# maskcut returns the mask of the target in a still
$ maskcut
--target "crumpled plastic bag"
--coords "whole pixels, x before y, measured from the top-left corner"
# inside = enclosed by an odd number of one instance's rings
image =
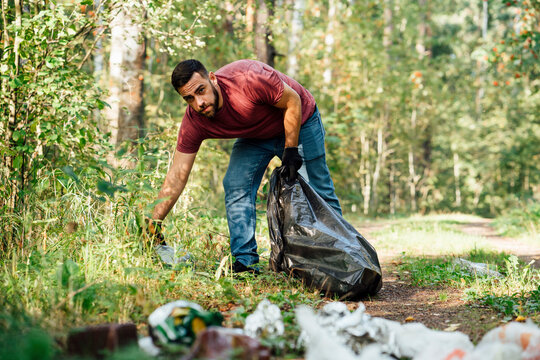
[[[157,254],[160,258],[163,263],[167,265],[172,266],[180,264],[185,263],[192,257],[189,253],[182,249],[178,249],[176,252],[173,247],[166,245],[161,244],[155,246],[154,249]]]
[[[481,276],[485,276],[501,278],[503,276],[499,272],[494,270],[490,269],[488,264],[472,262],[461,258],[456,258],[453,263],[462,267],[473,274]]]
[[[281,312],[278,306],[273,304],[268,300],[264,298],[258,305],[255,311],[246,317],[244,328],[246,335],[256,338],[274,338],[284,334],[284,325]]]
[[[403,324],[382,318],[372,317],[366,313],[364,305],[360,302],[358,309],[351,314],[344,303],[335,302],[325,305],[316,315],[312,309],[300,305],[296,310],[296,319],[302,330],[301,338],[306,347],[306,360],[331,360],[337,358],[351,360],[384,360],[404,358],[416,360],[540,360],[540,327],[529,320],[525,323],[512,322],[496,328],[485,334],[476,347],[472,343],[466,334],[458,331],[450,332],[433,330],[419,323],[409,323]]]
[[[444,332],[430,329],[419,323],[408,323],[403,325],[397,322],[381,318],[372,317],[365,312],[365,306],[360,302],[358,309],[351,313],[347,309],[345,304],[338,302],[328,303],[316,316],[311,310],[307,311],[301,307],[296,310],[297,320],[302,329],[302,339],[306,339],[307,347],[313,346],[318,347],[324,336],[331,337],[340,344],[334,348],[344,347],[353,353],[356,359],[365,359],[368,348],[372,359],[388,359],[405,357],[414,359],[419,358],[428,359],[428,357],[421,357],[423,352],[432,348],[446,349],[450,351],[456,348],[471,350],[473,345],[467,335],[460,332]],[[316,350],[311,360],[331,359],[331,357],[326,358],[316,354],[321,351]],[[322,330],[317,333],[313,329],[321,326]]]
[[[510,344],[516,346],[521,351],[521,359],[527,360],[540,359],[540,328],[529,319],[526,323],[512,322],[496,328],[486,333],[478,345],[478,347],[483,346],[487,347],[494,343]]]
[[[267,204],[267,215],[270,233],[271,247],[270,266],[275,272],[283,271],[298,277],[304,281],[306,285],[320,289],[329,296],[337,295],[344,299],[352,299],[375,294],[379,291],[382,285],[382,274],[376,251],[370,243],[360,234],[341,216],[322,199],[300,175],[295,182],[287,182],[284,177],[283,168],[276,168],[271,177],[269,197]]]
[[[305,360],[329,360],[333,359],[348,360],[395,360],[391,356],[384,354],[380,346],[375,344],[362,347],[362,352],[360,356],[344,343],[344,339],[338,334],[331,331],[323,325],[319,323],[318,319],[313,310],[306,306],[300,306],[295,309],[297,322],[302,329],[302,338],[306,349]]]

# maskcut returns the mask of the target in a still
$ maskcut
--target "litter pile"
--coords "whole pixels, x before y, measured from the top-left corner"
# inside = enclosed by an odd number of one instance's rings
[[[388,360],[404,358],[418,360],[484,360],[488,359],[507,360],[521,359],[526,360],[540,359],[540,328],[531,321],[524,323],[512,322],[494,329],[487,333],[475,347],[466,334],[457,331],[451,332],[432,330],[419,323],[409,323],[403,324],[381,318],[372,317],[366,313],[364,305],[360,303],[358,309],[351,313],[343,303],[335,302],[327,305],[316,315],[311,308],[303,306],[296,308],[296,318],[302,329],[301,339],[306,343],[306,360],[340,359],[347,360]]]
[[[401,359],[424,360],[540,360],[540,328],[530,320],[526,323],[512,322],[493,329],[475,346],[465,334],[458,331],[451,332],[432,330],[419,323],[401,323],[371,316],[365,312],[365,306],[360,302],[357,310],[351,313],[343,302],[331,302],[317,312],[306,306],[301,305],[296,308],[296,320],[301,330],[296,346],[305,348],[305,360],[392,360]],[[285,328],[280,308],[266,300],[261,301],[254,312],[247,317],[243,329],[233,329],[222,327],[223,316],[218,312],[207,311],[195,303],[179,300],[159,307],[149,317],[150,336],[138,340],[139,348],[150,356],[181,354],[174,357],[182,360],[201,359],[256,359],[263,360],[275,358],[274,347],[263,344],[278,344],[285,334]],[[124,324],[88,328],[84,331],[75,332],[68,340],[76,353],[97,356],[100,350],[113,350],[136,339],[136,327]]]

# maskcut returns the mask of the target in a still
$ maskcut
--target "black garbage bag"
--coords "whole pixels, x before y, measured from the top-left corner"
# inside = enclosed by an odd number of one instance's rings
[[[308,286],[320,289],[328,296],[338,295],[343,299],[355,299],[368,295],[375,295],[382,287],[382,273],[376,252],[372,245],[314,191],[300,174],[295,182],[286,182],[282,168],[277,168],[271,175],[269,198],[267,204],[267,214],[271,243],[270,268],[277,272],[282,271],[300,278]]]

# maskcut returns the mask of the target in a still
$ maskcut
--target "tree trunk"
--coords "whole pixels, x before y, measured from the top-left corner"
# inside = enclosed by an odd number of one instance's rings
[[[360,176],[362,188],[363,202],[363,212],[366,216],[369,212],[370,199],[371,191],[371,176],[369,156],[369,142],[364,131],[362,131],[360,136],[361,146],[360,172]]]
[[[392,215],[395,214],[396,209],[397,195],[396,197],[397,192],[395,188],[395,166],[393,163],[390,165],[389,178],[389,190],[390,212]]]
[[[477,61],[477,66],[479,74],[480,74],[478,79],[479,85],[476,96],[476,115],[477,121],[480,121],[482,117],[482,113],[483,109],[482,104],[482,100],[484,96],[485,69],[483,61]],[[482,1],[483,6],[482,9],[482,16],[481,18],[482,22],[481,26],[482,32],[482,41],[485,45],[487,43],[488,17],[488,1]]]
[[[420,16],[421,20],[418,26],[418,35],[417,39],[416,48],[420,61],[426,56],[425,38],[427,34],[427,28],[428,28],[426,20],[427,16],[425,9],[426,5],[426,0],[418,0],[418,4],[420,8]]]
[[[247,0],[246,3],[246,43],[249,46],[250,50],[254,51],[253,42],[253,33],[255,29],[255,9],[254,0]]]
[[[385,152],[383,132],[383,128],[384,127],[380,126],[377,131],[377,158],[375,166],[375,169],[373,173],[372,192],[372,203],[371,208],[373,212],[377,212],[378,204],[378,200],[377,187],[380,176],[381,168],[385,167],[384,166],[385,158]],[[382,117],[384,118],[385,114],[383,113]]]
[[[294,8],[293,6],[288,48],[287,67],[287,74],[292,77],[296,78],[298,74],[298,55],[297,53],[300,41],[303,28],[303,23],[302,16],[304,11],[305,5],[304,0],[293,0]]]
[[[2,20],[3,24],[2,35],[3,39],[2,46],[2,54],[9,64],[12,60],[9,78],[2,78],[2,95],[7,103],[7,108],[2,109],[1,127],[0,130],[3,134],[4,157],[2,163],[3,167],[2,180],[6,185],[7,193],[2,196],[1,206],[6,208],[6,213],[11,214],[19,212],[19,207],[21,202],[20,195],[24,187],[24,174],[22,152],[17,155],[13,156],[11,152],[16,152],[13,138],[13,134],[18,124],[17,111],[19,91],[10,87],[9,80],[18,77],[19,73],[20,51],[21,35],[19,30],[22,24],[22,0],[14,0],[13,5],[7,0],[2,0]],[[8,221],[5,228],[2,232],[3,241],[0,248],[5,249],[7,245],[13,242],[15,234],[15,221]],[[7,28],[10,24],[8,23],[9,15],[15,16],[13,18],[16,27],[14,33],[9,33]],[[13,52],[13,57],[5,55],[5,52]]]
[[[101,38],[99,39],[96,44],[94,52],[93,60],[94,70],[94,77],[98,83],[103,73],[104,67],[103,47]],[[97,14],[102,8],[102,3],[101,5],[102,0],[94,0],[94,10]],[[101,32],[101,27],[95,29],[97,35]],[[97,21],[100,26],[102,22],[101,16]]]
[[[383,12],[384,24],[385,24],[383,32],[383,46],[387,51],[392,44],[393,21],[392,23],[393,15],[392,11],[393,1],[391,0],[385,0],[384,13]],[[388,52],[386,53],[387,57],[388,57]]]
[[[330,85],[332,78],[332,54],[334,50],[334,45],[335,39],[334,35],[336,24],[337,0],[329,0],[328,17],[328,24],[325,37],[325,55],[323,63],[324,70],[323,73],[323,81],[326,86]]]
[[[109,87],[110,91],[108,117],[110,122],[111,140],[113,144],[118,145],[124,141],[138,139],[143,133],[144,106],[143,99],[143,74],[145,54],[145,45],[141,37],[142,27],[132,21],[133,14],[137,11],[135,7],[121,9],[110,25],[111,31],[110,72]]]
[[[429,184],[429,180],[431,176],[431,167],[432,127],[430,123],[433,120],[426,120],[427,122],[425,129],[421,134],[422,138],[422,152],[419,163],[417,167],[419,168],[423,167],[422,181],[419,182],[417,187],[422,196],[422,203],[426,202],[430,189]],[[431,33],[428,23],[429,17],[429,13],[426,0],[419,0],[420,16],[420,22],[418,26],[418,34],[416,48],[420,60],[431,57],[431,49],[425,45],[427,38]],[[423,110],[422,106],[419,110]]]
[[[383,130],[391,127],[389,123],[390,109],[390,102],[385,98],[383,105],[382,121],[378,130],[378,140],[377,147],[378,151],[377,156],[377,165],[373,180],[373,208],[376,212],[378,205],[377,186],[378,180],[380,176],[379,173],[385,159],[384,138]],[[386,0],[383,16],[384,21],[383,40],[383,46],[385,50],[385,56],[387,63],[386,67],[389,74],[391,72],[391,62],[390,49],[392,45],[393,20],[392,5],[392,0]],[[390,205],[391,211],[395,212],[395,199],[393,198],[392,191],[395,191],[394,180],[394,173],[391,173],[389,179]]]
[[[456,207],[461,207],[461,203],[462,203],[461,199],[460,182],[460,171],[459,156],[455,151],[453,154],[453,170],[455,182],[455,201]]]
[[[409,187],[411,206],[411,211],[415,212],[417,210],[416,197],[416,179],[417,177],[415,172],[414,157],[413,151],[412,149],[412,145],[409,145],[408,159],[409,169]]]
[[[269,20],[273,13],[274,0],[268,1],[269,7],[265,0],[258,0],[258,5],[256,17],[255,32],[255,53],[258,60],[267,64],[273,67],[274,65],[274,60],[276,52],[271,42],[271,31],[268,25]]]
[[[17,116],[18,90],[11,90],[9,102],[9,109],[8,124],[6,134],[6,143],[10,144],[10,147],[14,147],[13,140],[12,142],[13,133],[17,125]],[[11,181],[11,190],[10,199],[8,204],[9,208],[15,210],[17,206],[19,192],[23,190],[23,184],[22,183],[23,175],[20,171],[20,177]],[[16,31],[14,35],[14,43],[13,48],[14,60],[14,70],[11,77],[16,78],[19,74],[19,68],[20,56],[19,47],[22,40],[20,37],[20,33]],[[15,9],[15,24],[17,28],[20,28],[22,24],[22,0],[14,0]],[[11,156],[7,156],[7,165],[12,177],[16,170],[14,167],[14,158]]]

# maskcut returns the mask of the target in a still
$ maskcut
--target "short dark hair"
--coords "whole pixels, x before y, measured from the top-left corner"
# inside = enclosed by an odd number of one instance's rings
[[[199,73],[202,76],[208,78],[208,72],[204,66],[200,61],[193,59],[189,59],[181,62],[176,66],[172,73],[171,78],[171,83],[175,90],[177,90],[186,84],[191,78],[195,72]]]

